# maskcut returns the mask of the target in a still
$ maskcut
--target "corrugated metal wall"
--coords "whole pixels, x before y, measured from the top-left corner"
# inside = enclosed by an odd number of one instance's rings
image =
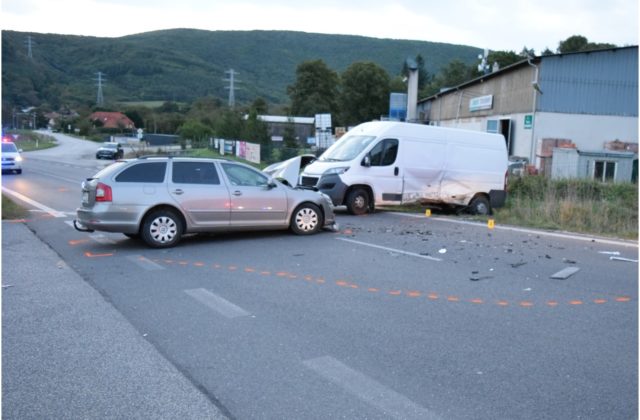
[[[627,116],[638,116],[638,47],[630,47],[613,50],[542,57],[542,62],[540,67],[539,84],[543,94],[538,96],[537,111],[564,113]]]

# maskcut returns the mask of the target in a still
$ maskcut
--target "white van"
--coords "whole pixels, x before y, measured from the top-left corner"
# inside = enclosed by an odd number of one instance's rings
[[[473,214],[491,214],[491,209],[503,206],[506,198],[506,178],[508,161],[505,141],[503,135],[399,122],[368,122],[355,127],[323,153],[318,159],[306,167],[300,175],[300,185],[314,187],[331,197],[334,205],[345,205],[351,214],[363,214],[373,210],[375,205],[396,205],[414,202],[443,204],[459,207],[465,207]]]

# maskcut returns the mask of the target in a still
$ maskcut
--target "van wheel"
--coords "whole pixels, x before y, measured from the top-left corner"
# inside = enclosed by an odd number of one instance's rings
[[[366,214],[369,210],[370,204],[370,200],[369,195],[365,189],[361,188],[356,188],[349,193],[347,197],[346,204],[348,210],[351,214],[356,215],[361,215]]]
[[[323,224],[323,218],[320,209],[315,204],[309,203],[304,203],[297,208],[292,215],[290,226],[293,232],[299,235],[306,235],[313,234],[319,231]]]
[[[477,195],[479,196],[474,197],[470,203],[468,207],[470,213],[476,215],[489,215],[492,213],[489,201],[486,196],[482,195]]]
[[[179,242],[183,231],[181,220],[173,210],[156,210],[148,215],[144,220],[141,235],[144,242],[149,246],[155,248],[165,248],[173,246]]]

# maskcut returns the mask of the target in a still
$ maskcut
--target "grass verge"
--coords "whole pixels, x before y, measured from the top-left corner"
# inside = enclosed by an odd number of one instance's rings
[[[3,220],[9,220],[24,219],[27,215],[27,211],[22,207],[7,197],[2,193],[2,202],[1,207]]]

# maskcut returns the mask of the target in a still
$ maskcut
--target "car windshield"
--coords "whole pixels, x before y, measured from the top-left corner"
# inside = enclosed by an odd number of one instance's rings
[[[105,143],[104,142],[103,147],[111,149],[117,149],[117,144],[115,143]]]
[[[19,151],[18,150],[14,143],[4,142],[2,144],[2,152],[5,153],[16,153]]]
[[[353,159],[361,153],[375,138],[375,136],[353,135],[348,135],[348,134],[339,140],[330,147],[319,157],[318,161],[349,161]]]

